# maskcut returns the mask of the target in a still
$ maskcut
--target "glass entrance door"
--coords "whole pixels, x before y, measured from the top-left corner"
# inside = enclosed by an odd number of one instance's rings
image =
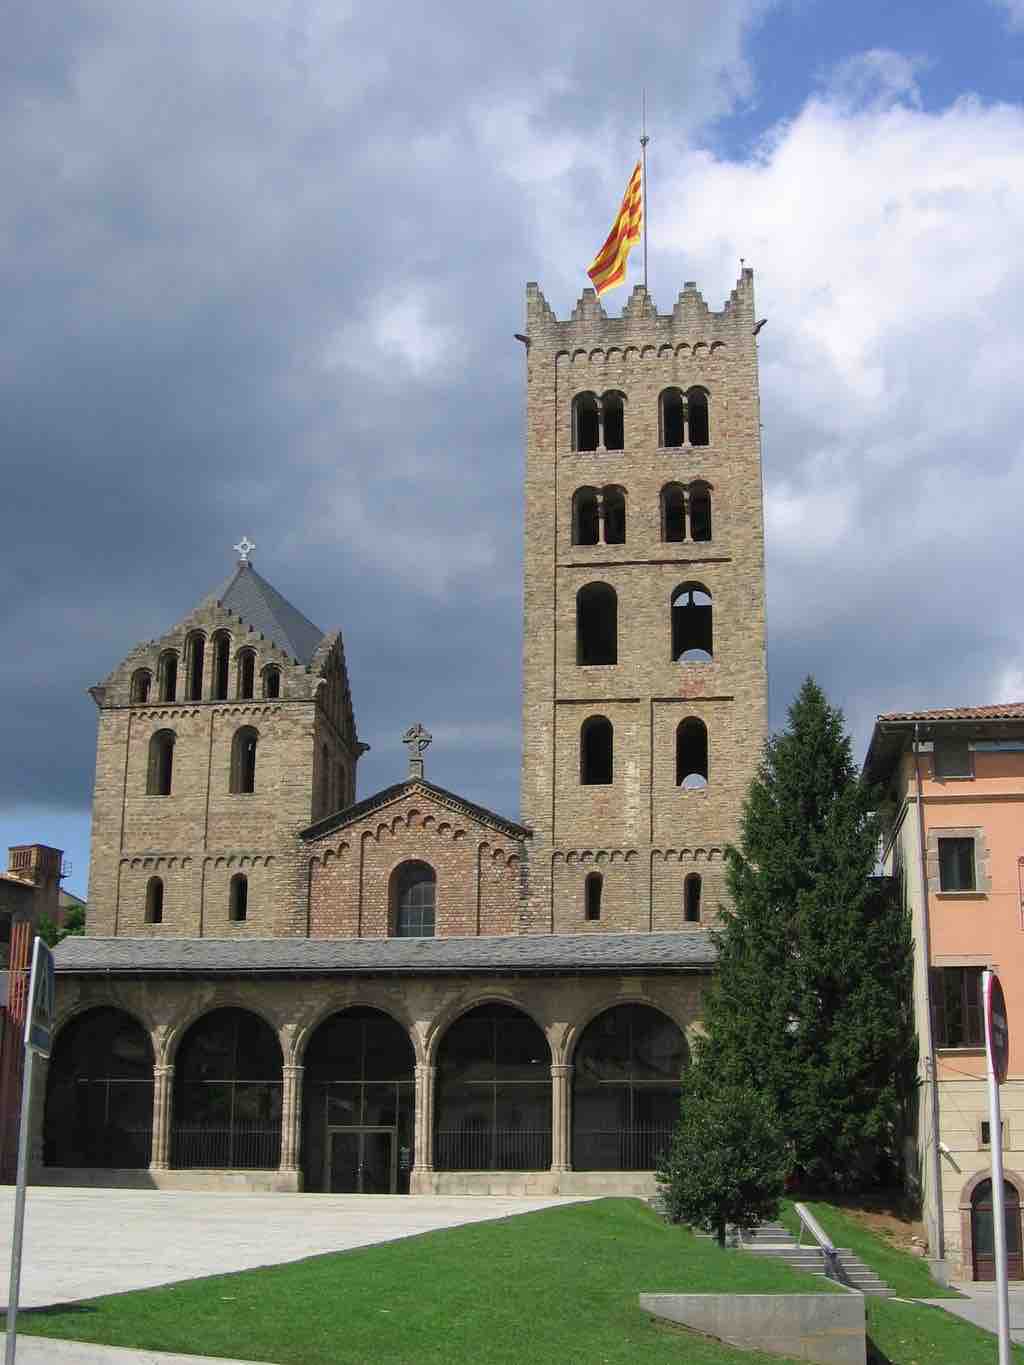
[[[397,1133],[395,1127],[346,1127],[328,1129],[326,1148],[327,1155],[324,1188],[333,1193],[392,1194],[397,1191]]]

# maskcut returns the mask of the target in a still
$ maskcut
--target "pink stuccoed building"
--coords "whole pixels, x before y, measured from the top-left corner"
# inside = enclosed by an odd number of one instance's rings
[[[1009,1073],[1002,1094],[1010,1278],[1024,1279],[1021,1214],[1024,1187],[1024,702],[879,715],[863,767],[866,779],[886,789],[884,855],[886,871],[900,879],[912,918],[915,948],[914,1001],[920,1052],[916,1155],[931,1257],[951,1279],[984,1280],[994,1277],[992,1202],[981,973],[988,966],[998,973],[1005,992],[1011,1041]]]

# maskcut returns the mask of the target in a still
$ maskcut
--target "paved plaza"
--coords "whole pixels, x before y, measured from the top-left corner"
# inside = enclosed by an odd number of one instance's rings
[[[35,1307],[296,1260],[313,1255],[371,1245],[452,1226],[490,1220],[577,1201],[565,1198],[306,1195],[147,1191],[30,1187],[27,1198],[20,1306]],[[13,1187],[0,1187],[0,1226],[7,1230],[0,1240],[0,1294],[6,1300],[14,1193]]]

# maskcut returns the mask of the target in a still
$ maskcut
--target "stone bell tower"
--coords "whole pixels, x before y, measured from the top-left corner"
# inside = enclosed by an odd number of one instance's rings
[[[610,318],[591,289],[585,290],[570,319],[558,321],[536,284],[527,284],[527,430],[525,503],[522,821],[533,829],[526,930],[557,933],[679,930],[709,922],[724,898],[722,849],[737,837],[740,812],[766,733],[763,524],[757,351],[752,270],[745,269],[723,310],[712,313],[693,283],[686,284],[670,314],[659,314],[643,286],[636,286],[620,317]]]

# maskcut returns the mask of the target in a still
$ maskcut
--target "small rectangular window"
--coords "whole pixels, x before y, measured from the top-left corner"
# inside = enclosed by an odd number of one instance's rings
[[[981,981],[982,967],[950,967],[932,969],[930,976],[932,1019],[935,1046],[941,1048],[979,1048],[984,1046],[984,1035]]]
[[[934,770],[936,779],[970,778],[972,774],[970,749],[966,739],[941,739],[934,742]]]
[[[940,837],[938,841],[939,861],[939,889],[944,892],[953,891],[974,891],[976,887],[975,858],[975,842],[973,837]]]
[[[991,1125],[989,1120],[982,1120],[980,1124],[980,1145],[987,1148],[991,1143]],[[1000,1125],[1004,1147],[1007,1141],[1007,1132],[1005,1119],[1000,1122]]]

